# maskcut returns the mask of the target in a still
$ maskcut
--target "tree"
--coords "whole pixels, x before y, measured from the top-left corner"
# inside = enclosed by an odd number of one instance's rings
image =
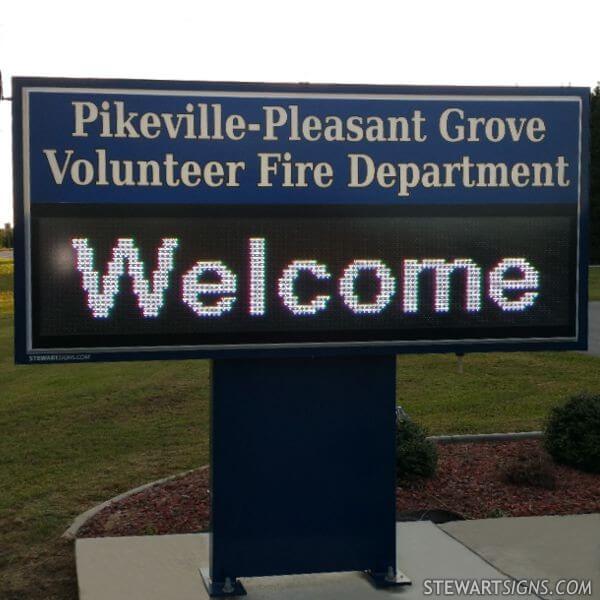
[[[0,229],[0,247],[5,247],[12,248],[13,244],[13,231],[12,227],[4,228]]]

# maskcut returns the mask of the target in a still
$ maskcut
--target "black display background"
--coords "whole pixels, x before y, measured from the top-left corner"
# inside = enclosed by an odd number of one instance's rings
[[[74,348],[323,342],[535,338],[575,336],[576,245],[576,207],[569,205],[505,205],[482,207],[462,205],[377,207],[235,206],[224,207],[35,205],[32,214],[32,324],[34,348]],[[158,318],[143,318],[128,278],[124,276],[109,319],[94,319],[87,305],[71,244],[73,237],[88,237],[95,254],[95,267],[103,275],[113,247],[119,237],[134,237],[140,250],[147,278],[156,267],[157,249],[163,236],[180,238],[164,307]],[[464,310],[464,275],[453,275],[451,310],[444,315],[433,313],[433,274],[422,274],[420,312],[412,316],[402,312],[402,259],[471,258],[482,267],[484,278],[482,311],[471,315]],[[222,260],[238,277],[238,298],[231,313],[215,318],[199,318],[181,299],[181,276],[199,260]],[[353,315],[337,294],[337,282],[345,266],[355,259],[382,259],[396,276],[396,293],[386,310],[376,315]],[[534,306],[522,312],[506,313],[487,297],[487,272],[504,257],[524,257],[540,271],[539,297]],[[298,279],[298,294],[309,299],[315,292],[332,294],[328,307],[316,316],[296,316],[284,307],[277,293],[277,279],[290,260],[313,259],[327,265],[333,277],[329,282],[316,282],[308,276]],[[248,240],[251,236],[267,239],[267,314],[262,317],[248,315]],[[373,293],[373,283],[364,277],[357,288],[366,302]]]

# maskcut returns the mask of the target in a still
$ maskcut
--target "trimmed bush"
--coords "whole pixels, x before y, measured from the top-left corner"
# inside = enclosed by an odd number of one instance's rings
[[[432,441],[427,440],[425,430],[417,424],[407,419],[397,419],[396,453],[396,474],[398,479],[408,479],[432,477],[436,472],[438,456],[437,447]]]
[[[521,454],[509,460],[501,466],[500,470],[504,481],[516,485],[529,486],[538,487],[551,490],[556,488],[556,476],[554,466],[551,460],[545,453],[540,452],[532,454]]]
[[[600,473],[600,395],[581,394],[573,397],[564,405],[553,409],[548,420],[545,432],[545,447],[556,462],[574,467],[578,469],[596,473]]]

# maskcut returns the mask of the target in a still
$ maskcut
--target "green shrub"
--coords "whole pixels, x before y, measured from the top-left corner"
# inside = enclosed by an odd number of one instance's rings
[[[427,439],[425,430],[417,424],[407,419],[398,419],[397,424],[396,451],[396,473],[398,479],[411,479],[421,477],[432,477],[436,471],[438,456],[436,444]]]
[[[545,447],[556,462],[571,466],[586,471],[600,473],[600,396],[596,395],[581,394],[573,397],[563,406],[553,408],[547,424],[545,434]]]
[[[539,487],[552,490],[556,488],[557,481],[554,466],[550,458],[545,453],[539,452],[532,454],[521,454],[506,461],[500,468],[501,474],[504,481],[516,485]]]

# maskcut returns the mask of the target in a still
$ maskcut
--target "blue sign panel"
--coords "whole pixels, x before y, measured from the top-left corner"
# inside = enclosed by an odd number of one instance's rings
[[[364,353],[584,348],[586,343],[588,90],[575,88],[435,88],[32,79],[15,79],[14,126],[17,245],[17,361],[34,362],[170,357]]]

